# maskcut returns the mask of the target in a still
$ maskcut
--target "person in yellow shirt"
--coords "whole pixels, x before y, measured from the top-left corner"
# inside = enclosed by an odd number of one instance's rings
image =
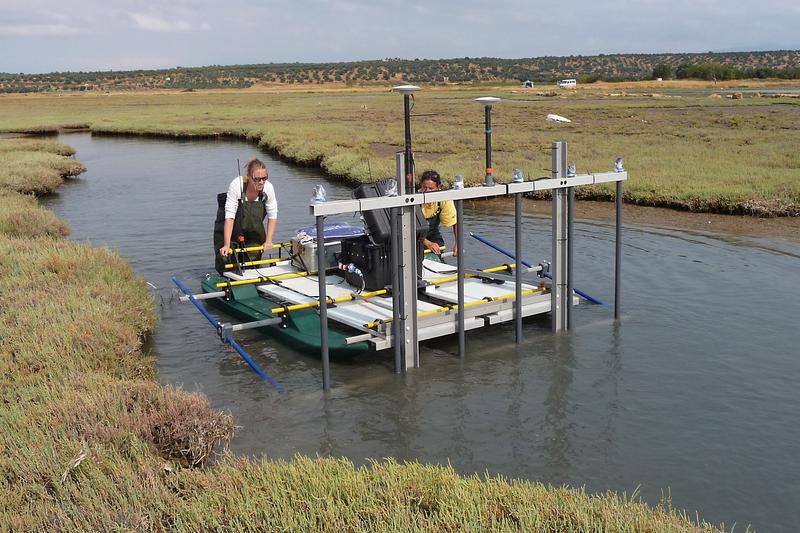
[[[457,218],[455,206],[452,200],[422,204],[422,215],[428,220],[429,229],[423,241],[424,246],[440,256],[440,249],[444,244],[444,239],[440,230],[441,226],[453,228],[454,237],[453,254],[458,255],[457,224]],[[441,190],[441,177],[435,170],[427,170],[422,174],[419,185],[420,192],[429,192]]]

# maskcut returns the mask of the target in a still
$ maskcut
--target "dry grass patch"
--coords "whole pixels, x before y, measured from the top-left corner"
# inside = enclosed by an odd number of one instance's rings
[[[666,501],[656,511],[636,498],[612,494],[590,495],[581,490],[505,479],[498,477],[460,476],[450,467],[427,466],[416,463],[401,464],[388,459],[357,469],[346,459],[316,459],[298,456],[290,461],[263,461],[259,463],[244,459],[230,458],[215,466],[215,475],[209,479],[202,471],[183,470],[166,480],[188,505],[178,508],[169,521],[176,530],[188,530],[200,521],[207,529],[224,530],[357,531],[542,531],[558,532],[587,531],[645,531],[656,532],[697,531],[710,532],[721,531],[713,525],[673,512]]]
[[[23,193],[45,194],[54,191],[63,181],[65,177],[76,176],[86,170],[79,161],[67,157],[75,153],[72,149],[62,143],[48,140],[24,139],[5,139],[0,141],[0,189],[8,189]]]
[[[50,211],[39,206],[35,197],[0,189],[0,234],[17,237],[63,237],[69,234],[69,225],[59,219]]]
[[[46,152],[69,157],[75,155],[75,150],[69,145],[50,139],[33,138],[25,137],[21,138],[8,139],[0,141],[0,153],[14,151],[27,151]]]
[[[0,454],[0,529],[158,529],[162,519],[155,509],[173,507],[172,496],[163,483],[164,467],[195,466],[205,463],[217,446],[226,444],[233,432],[232,417],[213,410],[204,396],[161,386],[154,379],[154,360],[141,352],[142,335],[156,324],[153,303],[143,280],[134,275],[127,263],[109,251],[49,238],[19,238],[0,235]]]
[[[151,374],[139,360],[140,335],[154,325],[155,319],[152,302],[143,279],[136,276],[119,256],[103,249],[91,248],[72,242],[36,239],[3,238],[0,242],[0,269],[4,274],[0,279],[0,352],[12,354],[16,379],[23,380],[36,373],[46,371],[52,379],[74,372],[102,370],[113,375]],[[65,357],[64,353],[73,353],[75,357]]]

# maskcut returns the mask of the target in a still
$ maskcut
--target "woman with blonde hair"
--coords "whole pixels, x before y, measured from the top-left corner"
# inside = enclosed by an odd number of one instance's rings
[[[236,239],[233,244],[238,244],[241,236],[244,240],[244,247],[260,246],[261,250],[247,253],[244,261],[253,261],[261,259],[262,253],[270,250],[277,221],[278,208],[276,195],[273,186],[268,180],[268,171],[266,165],[257,158],[253,158],[246,164],[246,174],[232,180],[225,195],[224,210],[224,220],[221,230],[222,243],[219,249],[219,228],[215,228],[215,248],[218,252],[217,270],[220,270],[220,260],[226,263],[232,247],[232,239]],[[222,193],[219,197],[220,210],[222,208]],[[218,213],[218,223],[222,213]]]

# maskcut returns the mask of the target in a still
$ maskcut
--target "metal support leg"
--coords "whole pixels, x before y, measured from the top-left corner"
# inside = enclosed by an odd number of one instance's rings
[[[402,331],[399,318],[401,315],[401,297],[402,293],[401,278],[397,259],[401,256],[399,240],[399,208],[393,208],[390,210],[391,222],[391,246],[392,268],[392,306],[393,318],[392,329],[394,356],[394,373],[401,373],[403,370],[402,359],[402,342],[400,342],[402,335]]]
[[[401,238],[402,242],[402,268],[401,273],[403,289],[403,300],[402,317],[404,365],[406,369],[420,367],[417,322],[417,258],[416,219],[414,207],[403,207]]]
[[[515,256],[518,264],[515,270],[515,311],[516,343],[522,343],[522,271],[523,271],[521,262],[522,252],[522,219],[521,215],[522,205],[522,192],[515,194]]]
[[[455,203],[456,208],[457,232],[457,242],[459,247],[457,258],[457,272],[458,278],[457,282],[458,302],[458,334],[459,356],[462,360],[465,356],[465,322],[464,307],[465,303],[464,292],[464,230],[463,207],[463,200],[457,200]]]
[[[399,253],[393,259],[399,278],[399,290],[392,296],[399,299],[399,315],[396,315],[397,328],[393,330],[395,337],[393,342],[400,345],[402,353],[402,370],[419,366],[419,361],[417,331],[417,261],[416,218],[413,206],[399,208],[400,214],[397,234]],[[406,163],[408,159],[408,152],[396,154],[396,166],[399,182],[404,178],[403,184],[400,188],[400,195],[413,194],[413,174],[409,182],[409,174],[406,170]]]
[[[316,216],[317,249],[318,275],[318,292],[320,304],[319,307],[321,346],[321,351],[323,374],[323,390],[327,391],[330,390],[330,368],[329,359],[328,336],[327,307],[325,255],[324,236],[324,216]]]
[[[552,327],[553,332],[559,332],[565,329],[567,321],[567,303],[569,297],[567,293],[567,272],[569,260],[567,246],[567,214],[568,208],[567,193],[564,187],[553,188],[552,219],[552,266],[551,305]],[[552,144],[552,169],[553,179],[566,180],[567,143],[560,141]]]
[[[621,268],[622,251],[621,246],[622,220],[622,193],[623,185],[621,181],[616,181],[616,197],[615,201],[616,211],[616,227],[615,250],[615,288],[614,315],[615,319],[619,319],[620,313]]]
[[[567,312],[566,329],[572,328],[573,294],[574,290],[573,277],[573,253],[574,249],[573,242],[574,218],[574,187],[567,188],[567,255],[567,298],[566,302]]]

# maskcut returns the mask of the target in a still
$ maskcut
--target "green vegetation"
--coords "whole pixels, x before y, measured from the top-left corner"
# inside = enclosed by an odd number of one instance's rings
[[[667,79],[673,76],[673,70],[667,65],[663,63],[660,63],[654,67],[652,72],[651,79]]]
[[[54,191],[62,182],[64,177],[77,175],[86,170],[81,163],[67,157],[74,153],[72,149],[62,143],[50,141],[27,139],[10,139],[0,143],[0,190],[9,189],[17,192],[41,194]]]
[[[69,227],[61,221],[50,211],[40,207],[32,193],[41,193],[52,192],[63,180],[65,176],[74,176],[86,170],[82,164],[69,157],[74,155],[74,150],[65,144],[50,140],[22,138],[0,140],[0,235],[8,235],[18,237],[62,237],[68,235]]]
[[[59,219],[50,211],[39,206],[34,195],[23,195],[0,187],[0,235],[4,235],[16,237],[62,237],[69,234],[69,226]],[[0,140],[0,146],[4,144]]]
[[[631,178],[625,185],[625,202],[698,211],[769,216],[800,216],[800,154],[795,147],[800,121],[800,100],[789,98],[750,98],[734,100],[704,96],[680,97],[648,93],[611,93],[586,89],[553,93],[516,93],[506,89],[492,91],[505,99],[494,111],[494,168],[498,181],[508,180],[514,167],[520,168],[529,179],[546,175],[550,166],[549,146],[553,140],[566,140],[579,173],[608,171],[616,155],[624,156]],[[235,136],[248,139],[299,164],[320,166],[332,176],[357,183],[394,174],[393,152],[401,149],[403,131],[401,98],[388,92],[296,92],[248,93],[103,94],[14,96],[0,98],[0,131],[55,130],[61,125],[90,124],[94,133],[152,135],[171,137],[210,136]],[[483,93],[465,90],[439,89],[420,92],[416,97],[413,141],[418,169],[436,168],[447,179],[456,174],[464,174],[469,185],[483,181],[483,112],[471,99]],[[578,189],[581,198],[612,200],[614,192],[611,186]],[[569,125],[544,121],[547,113],[557,113],[573,120]]]
[[[267,64],[194,67],[153,70],[83,72],[58,72],[35,75],[0,73],[0,92],[111,91],[138,89],[205,89],[244,88],[260,84],[377,84],[400,80],[428,84],[460,84],[534,81],[545,82],[565,78],[577,78],[585,83],[600,80],[611,81],[648,79],[656,65],[664,65],[672,72],[681,65],[721,64],[749,77],[778,77],[786,79],[800,79],[800,51],[781,50],[756,52],[660,54],[602,54],[595,56],[544,57],[513,59],[488,58],[414,59],[387,58],[380,60],[337,63],[273,63]]]
[[[227,442],[233,431],[232,417],[213,411],[204,396],[161,386],[154,380],[155,362],[141,350],[142,336],[155,325],[155,313],[145,284],[115,253],[60,239],[67,227],[35,205],[35,200],[0,186],[0,473],[0,531],[82,530],[189,531],[207,530],[358,531],[468,530],[473,531],[720,531],[713,526],[672,510],[667,500],[654,509],[632,498],[614,494],[588,495],[584,491],[495,478],[461,477],[450,468],[395,463],[391,460],[356,469],[348,460],[296,458],[288,462],[224,456],[208,467],[208,459],[216,443]],[[0,153],[20,153],[22,145],[28,149],[31,184],[10,172],[7,181],[27,191],[36,189],[37,173],[46,174],[52,170],[51,162],[34,157],[39,151],[60,157],[69,150],[54,142],[0,140]]]
[[[681,79],[691,79],[711,81],[745,80],[760,79],[780,79],[791,80],[800,79],[800,67],[777,68],[768,66],[738,66],[716,62],[706,62],[698,64],[682,63],[675,67],[664,63],[660,63],[654,67],[650,79],[668,79],[672,78]]]

